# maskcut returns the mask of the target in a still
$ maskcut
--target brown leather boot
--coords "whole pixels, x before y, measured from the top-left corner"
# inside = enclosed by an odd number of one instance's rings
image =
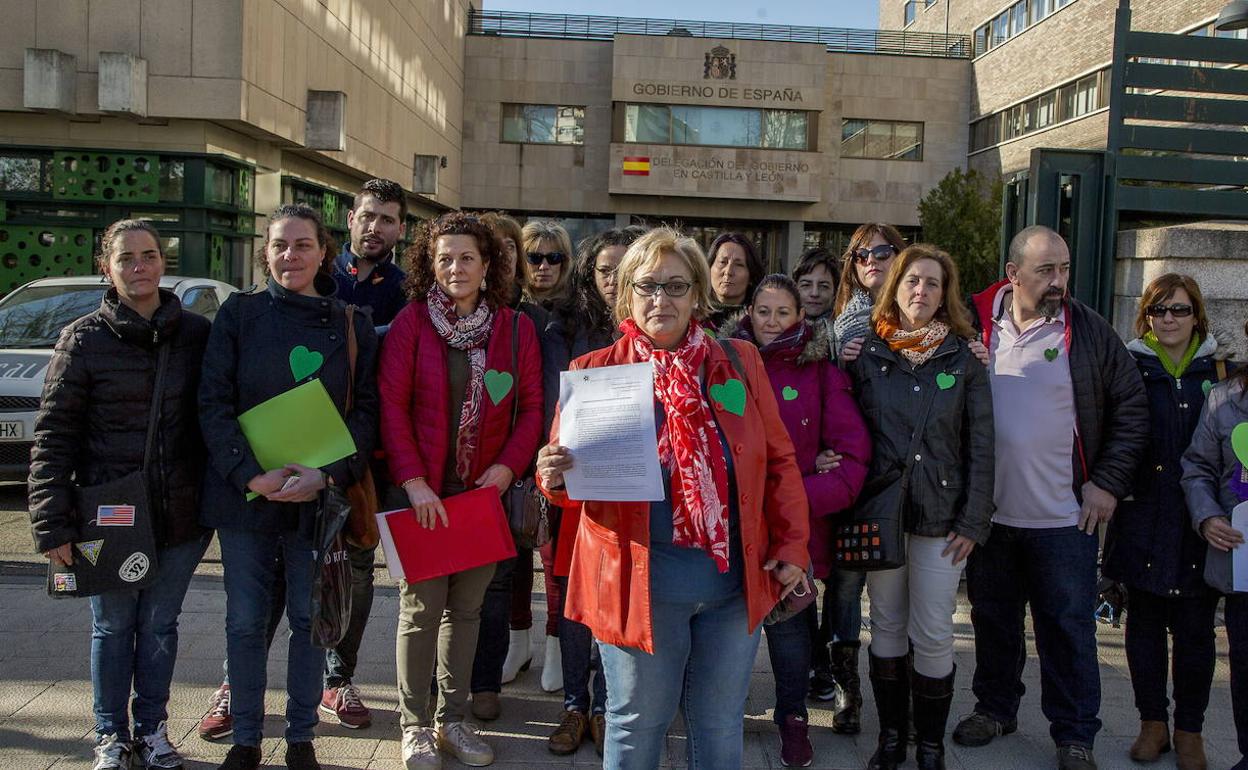
[[[1208,764],[1204,750],[1202,733],[1190,732],[1176,729],[1173,735],[1173,741],[1176,754],[1176,762],[1179,770],[1207,770]]]
[[[1157,760],[1161,754],[1169,752],[1171,748],[1168,724],[1162,721],[1146,720],[1141,722],[1140,733],[1129,751],[1129,757],[1138,762],[1151,762]]]

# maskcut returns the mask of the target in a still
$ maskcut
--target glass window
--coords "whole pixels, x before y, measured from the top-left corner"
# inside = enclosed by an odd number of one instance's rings
[[[1010,33],[1010,15],[1008,11],[995,18],[992,24],[992,47],[1001,45],[1008,40]]]
[[[205,190],[206,198],[209,202],[234,205],[236,188],[235,181],[235,168],[209,163],[206,167]]]
[[[1029,23],[1033,24],[1045,19],[1051,12],[1051,0],[1030,0],[1029,7]]]
[[[975,30],[974,39],[974,51],[973,55],[977,56],[980,55],[988,50],[988,35],[989,27],[986,25]]]
[[[50,188],[50,183],[45,185],[44,180],[45,171],[43,159],[39,157],[23,156],[0,156],[0,191],[35,192]]]
[[[514,104],[502,104],[502,141],[508,142],[580,145],[584,143],[584,107]]]
[[[29,287],[9,294],[0,305],[0,348],[50,348],[55,345],[64,327],[84,315],[98,308],[106,287],[102,281],[97,285],[45,286]]]
[[[678,144],[749,147],[761,147],[762,125],[762,111],[742,108],[707,108],[687,106],[671,106],[671,143]]]
[[[809,113],[799,111],[677,105],[626,104],[624,141],[642,143],[807,150],[809,145]]]
[[[904,25],[908,26],[914,22],[916,13],[916,3],[913,1],[905,3],[904,10]]]
[[[878,121],[858,119],[844,119],[842,125],[841,157],[911,160],[922,160],[923,123],[913,122]]]
[[[808,116],[806,112],[800,111],[768,110],[763,112],[764,122],[763,147],[796,150],[808,150]]]
[[[1027,0],[1020,0],[1011,8],[1011,35],[1017,35],[1023,32],[1027,27],[1028,20],[1027,7]]]
[[[671,118],[669,109],[666,105],[628,104],[625,110],[625,142],[665,144],[671,143]]]
[[[1044,128],[1056,122],[1056,102],[1057,96],[1056,92],[1051,91],[1040,96],[1037,101],[1035,128]]]
[[[844,119],[842,126],[842,142],[841,153],[842,157],[865,157],[865,146],[867,121],[856,119]]]
[[[184,200],[185,163],[181,160],[161,160],[159,164],[159,201],[174,201],[179,202]]]
[[[919,123],[899,122],[893,124],[894,130],[894,145],[891,157],[904,160],[922,160],[922,150],[923,124]]]
[[[210,320],[214,318],[219,308],[219,303],[214,286],[197,286],[189,289],[182,298],[182,305],[188,310]]]
[[[1075,85],[1073,117],[1084,115],[1098,108],[1099,102],[1098,73],[1081,79]]]

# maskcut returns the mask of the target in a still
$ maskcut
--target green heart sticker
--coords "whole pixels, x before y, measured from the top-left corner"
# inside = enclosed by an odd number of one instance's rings
[[[1210,380],[1207,379],[1202,382],[1201,386],[1203,394],[1207,397],[1211,390],[1212,390],[1213,384]]]
[[[791,401],[796,400],[799,396],[798,390],[790,386],[785,386],[782,391],[782,396],[785,401]]]
[[[1243,466],[1248,467],[1248,422],[1244,422],[1236,425],[1231,434],[1231,442],[1234,453]]]
[[[314,374],[323,366],[324,356],[319,352],[309,350],[306,346],[299,345],[292,349],[289,355],[289,366],[294,380],[298,382]]]
[[[1059,355],[1059,350],[1056,348],[1049,348],[1044,351],[1044,356],[1047,361],[1051,362],[1057,359]]]
[[[514,379],[511,373],[491,369],[485,373],[484,380],[486,388],[492,402],[496,406],[503,400],[513,387]]]
[[[720,404],[723,409],[738,416],[744,416],[746,390],[741,380],[733,378],[722,384],[712,385],[709,389],[711,397]]]
[[[940,390],[947,390],[953,387],[956,381],[955,375],[944,372],[940,372],[936,378],[936,384]]]

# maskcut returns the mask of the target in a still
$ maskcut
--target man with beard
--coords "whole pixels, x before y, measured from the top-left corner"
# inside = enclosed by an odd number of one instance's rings
[[[335,261],[334,277],[338,285],[337,297],[348,303],[371,309],[374,326],[382,333],[408,301],[403,290],[404,272],[396,263],[395,247],[401,235],[406,215],[406,197],[400,185],[390,180],[372,179],[365,183],[355,197],[352,210],[346,216],[351,238]]]
[[[1147,402],[1138,369],[1111,325],[1093,311],[1067,294],[1071,255],[1061,236],[1049,228],[1034,225],[1023,230],[1011,241],[1005,279],[973,298],[984,344],[988,347],[996,429],[996,512],[989,542],[972,553],[966,573],[976,641],[975,709],[953,732],[956,743],[978,747],[1017,729],[1017,712],[1024,690],[1021,677],[1027,657],[1023,613],[1030,603],[1041,673],[1041,705],[1057,748],[1057,766],[1063,770],[1089,770],[1096,767],[1092,747],[1099,728],[1100,684],[1093,613],[1097,588],[1098,525],[1110,520],[1118,501],[1128,494],[1148,437]]]

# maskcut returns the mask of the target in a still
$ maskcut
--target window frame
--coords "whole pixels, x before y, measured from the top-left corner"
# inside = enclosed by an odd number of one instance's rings
[[[842,117],[841,138],[839,145],[840,157],[844,159],[877,160],[911,162],[923,162],[926,134],[924,121],[913,121],[878,119],[851,117]],[[879,127],[885,125],[889,126],[890,142],[890,155],[867,155],[867,149],[870,145],[869,139],[872,126]],[[918,142],[909,146],[917,152],[917,157],[903,157],[898,154],[898,140],[897,129],[898,125],[917,126]],[[862,137],[861,142],[863,154],[846,154],[845,149],[847,142],[853,141],[857,137]],[[862,123],[862,127],[847,137],[845,133],[846,127],[851,123]]]
[[[773,108],[706,105],[672,104],[661,104],[641,102],[618,102],[625,115],[621,143],[630,144],[753,150],[784,152],[819,152],[812,146],[814,129],[818,119],[812,120],[811,111]],[[679,111],[696,111],[712,112],[721,111],[748,112],[758,115],[758,144],[723,144],[676,141],[678,135],[676,125]],[[658,108],[666,111],[668,122],[668,141],[657,141],[639,138],[635,127],[633,137],[629,138],[628,112],[630,108]],[[781,114],[795,114],[804,116],[804,143],[799,147],[767,144],[769,116]],[[639,119],[633,126],[638,127],[642,124]],[[683,138],[688,138],[688,128]],[[685,126],[693,125],[687,120]]]
[[[585,105],[515,102],[500,102],[499,142],[505,144],[530,144],[546,146],[583,147],[585,143]],[[553,141],[534,140],[532,133],[526,129],[526,139],[507,138],[508,119],[507,111],[509,107],[528,108],[550,108],[554,113],[550,124],[552,131]],[[561,112],[566,110],[579,111],[579,115],[573,115],[574,126],[579,127],[579,141],[560,141],[560,122],[563,117]]]

